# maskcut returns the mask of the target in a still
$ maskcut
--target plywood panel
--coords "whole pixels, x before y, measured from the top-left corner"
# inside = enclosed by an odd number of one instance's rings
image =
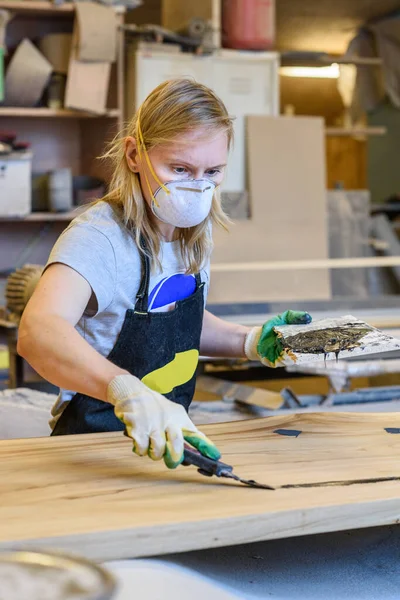
[[[100,560],[151,555],[323,532],[394,523],[400,518],[400,469],[399,465],[400,435],[386,432],[385,428],[400,429],[400,415],[396,413],[374,414],[339,413],[331,414],[312,413],[205,426],[204,430],[221,449],[225,461],[233,465],[239,475],[277,486],[304,486],[277,489],[273,491],[249,488],[233,482],[201,477],[193,467],[182,467],[170,472],[161,464],[133,456],[130,442],[119,433],[5,441],[0,442],[0,549],[21,544],[25,546],[52,547],[74,551]],[[296,437],[278,434],[277,429],[294,429],[302,432]]]
[[[342,182],[345,189],[352,190],[360,190],[367,189],[368,185],[367,178],[367,139],[357,139],[350,137],[333,137],[327,136],[326,141],[327,173],[327,187],[334,190],[336,182]]]
[[[213,263],[249,262],[328,258],[326,193],[325,184],[325,154],[323,120],[316,117],[284,117],[250,116],[247,125],[247,135],[250,207],[251,218],[247,221],[236,221],[229,234],[216,228],[214,232],[215,247],[212,258]],[[298,273],[294,271],[261,273],[243,272],[224,272],[214,275],[209,294],[209,301],[215,303],[224,302],[325,299],[330,299],[330,288],[329,273],[327,269]]]

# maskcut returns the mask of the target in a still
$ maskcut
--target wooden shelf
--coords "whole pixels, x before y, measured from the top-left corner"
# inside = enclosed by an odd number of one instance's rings
[[[339,137],[348,136],[377,136],[386,135],[387,131],[386,127],[379,127],[357,128],[348,128],[332,127],[328,127],[324,129],[327,136],[341,136]]]
[[[52,222],[59,221],[57,222],[71,221],[82,213],[88,207],[78,207],[72,211],[68,212],[53,213],[49,212],[35,212],[25,216],[21,217],[13,216],[15,217],[5,217],[7,216],[0,217],[0,222]]]
[[[64,109],[53,109],[44,107],[36,108],[14,107],[0,107],[0,117],[18,117],[53,118],[73,118],[77,119],[96,118],[117,118],[121,115],[119,109],[110,109],[104,114],[96,114],[83,111]]]
[[[321,58],[318,62],[325,64],[331,64],[335,63],[340,64],[349,64],[359,66],[382,66],[382,59],[377,57],[357,57],[349,58],[341,57],[329,56]]]
[[[52,16],[59,15],[70,16],[74,14],[75,10],[75,4],[71,2],[64,2],[58,5],[46,0],[0,0],[0,9],[6,9],[15,13],[34,14],[38,14]],[[126,9],[124,6],[115,6],[116,13],[124,13]]]
[[[299,52],[298,55],[294,52],[281,52],[281,66],[313,66],[330,65],[335,63],[340,64],[349,64],[359,66],[382,66],[382,59],[378,57],[348,57],[336,55],[332,55],[320,53],[303,53]]]
[[[60,14],[73,14],[75,10],[75,6],[74,3],[65,3],[58,5],[52,3],[52,2],[44,0],[0,0],[0,9],[7,9],[13,12],[34,13],[38,13],[51,15]]]

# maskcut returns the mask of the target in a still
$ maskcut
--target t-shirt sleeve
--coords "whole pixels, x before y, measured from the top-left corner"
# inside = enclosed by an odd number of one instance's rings
[[[97,300],[97,312],[102,312],[109,306],[115,294],[117,275],[115,254],[113,246],[108,237],[99,230],[89,224],[74,224],[65,230],[60,236],[52,250],[46,266],[56,263],[61,263],[70,267],[87,280]]]

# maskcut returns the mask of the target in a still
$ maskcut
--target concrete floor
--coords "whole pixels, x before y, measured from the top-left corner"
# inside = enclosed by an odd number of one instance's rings
[[[232,547],[207,550],[137,561],[121,561],[106,564],[120,580],[120,589],[115,600],[129,600],[133,585],[142,598],[159,598],[163,600],[176,600],[181,597],[176,593],[180,585],[185,585],[191,599],[199,597],[197,591],[205,593],[208,600],[214,599],[236,598],[247,599],[272,598],[282,600],[398,600],[400,596],[400,526],[387,526],[374,528],[269,541]],[[162,595],[157,595],[157,591],[162,581]],[[135,570],[129,571],[130,563]]]

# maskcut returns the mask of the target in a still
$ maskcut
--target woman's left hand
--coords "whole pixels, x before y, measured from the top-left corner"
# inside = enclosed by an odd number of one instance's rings
[[[269,320],[261,327],[255,327],[249,331],[246,337],[245,346],[245,354],[249,360],[258,360],[265,365],[274,368],[280,366],[284,366],[284,358],[285,354],[281,343],[277,335],[274,330],[276,326],[292,324],[307,324],[311,322],[312,318],[307,312],[287,310],[283,313]]]

